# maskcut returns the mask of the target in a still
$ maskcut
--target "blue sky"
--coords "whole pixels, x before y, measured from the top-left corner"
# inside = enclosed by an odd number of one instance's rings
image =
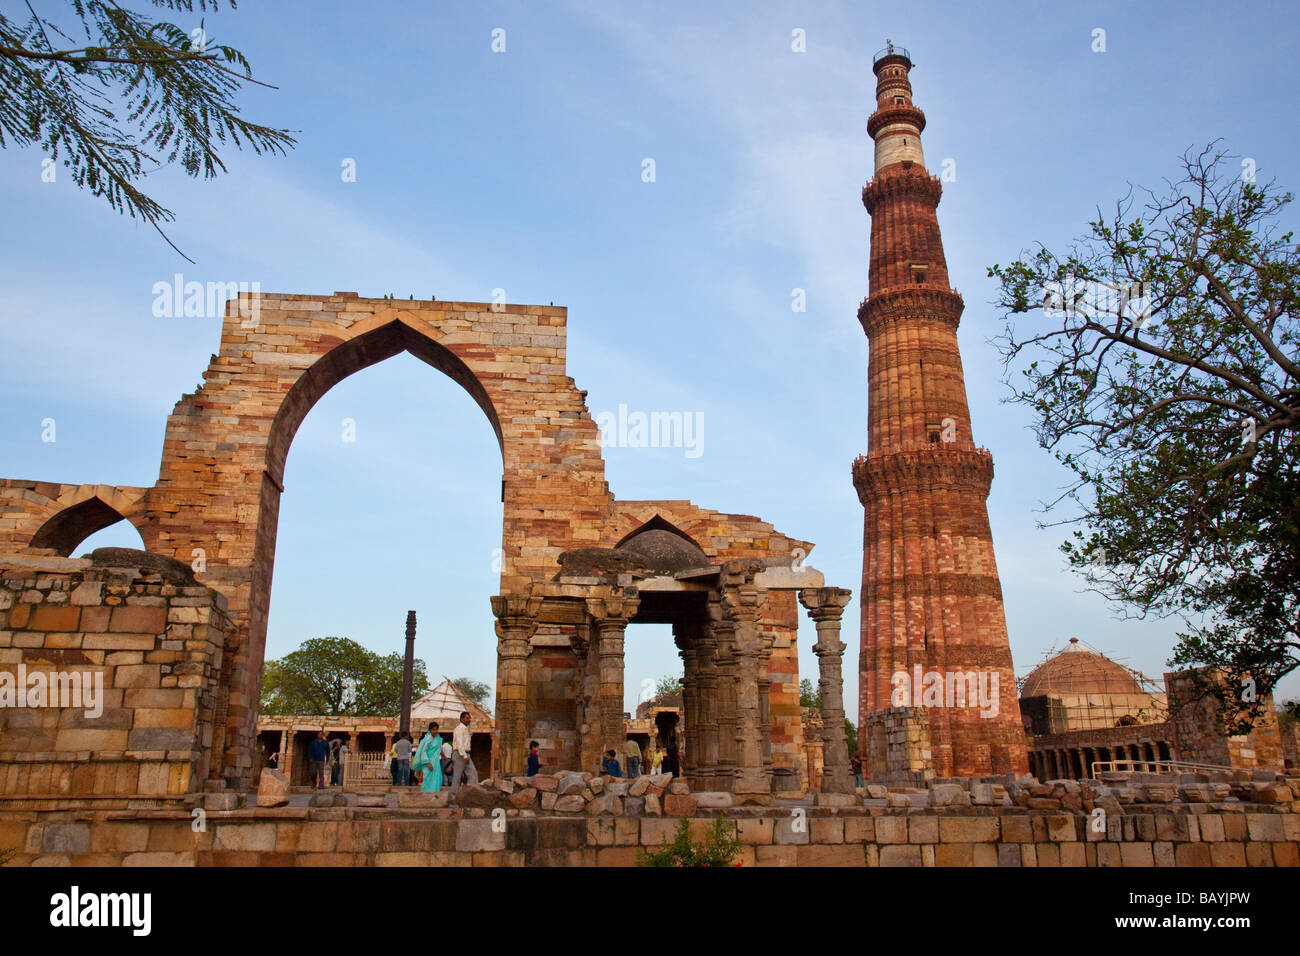
[[[865,123],[874,105],[871,55],[889,38],[911,50],[929,168],[955,160],[939,211],[952,282],[967,302],[959,334],[976,439],[993,452],[997,470],[989,505],[1017,674],[1074,636],[1157,679],[1172,646],[1175,622],[1126,622],[1068,571],[1036,503],[1053,499],[1067,476],[1035,442],[1026,410],[999,402],[1007,391],[991,339],[1000,328],[987,269],[1039,241],[1058,248],[1128,188],[1176,177],[1181,152],[1216,137],[1286,185],[1297,184],[1292,58],[1300,11],[1286,4],[1215,5],[1115,4],[630,3],[382,4],[280,2],[207,15],[208,36],[240,48],[272,90],[249,88],[238,101],[253,120],[293,129],[300,145],[285,158],[226,152],[228,175],[198,183],[168,168],[149,176],[146,187],[178,216],[168,234],[196,263],[185,263],[152,232],[79,191],[61,166],[55,183],[42,182],[39,151],[0,151],[0,475],[61,481],[151,485],[156,479],[166,414],[197,382],[220,338],[216,319],[154,318],[152,286],[178,272],[198,281],[260,281],[263,291],[486,300],[500,287],[509,301],[568,306],[568,366],[594,413],[618,408],[699,413],[704,421],[702,455],[657,448],[607,448],[607,477],[619,498],[689,498],[701,506],[763,516],[783,532],[818,543],[809,560],[837,585],[860,588],[862,514],[848,469],[866,443],[866,341],[854,313],[865,292],[870,220],[858,196],[873,167]],[[311,636],[345,634],[382,653],[400,648],[406,609],[420,614],[419,652],[431,673],[494,680],[493,549],[500,545],[500,455],[488,421],[459,386],[407,355],[345,379],[308,415],[287,460],[267,656],[280,656]],[[628,706],[644,682],[680,668],[666,628],[636,626],[627,640]],[[857,598],[845,617],[847,704],[856,709]],[[83,545],[140,544],[133,530],[118,525]],[[811,627],[801,629],[801,670],[816,678]],[[41,442],[42,418],[57,420],[57,442]],[[341,419],[356,420],[357,442],[341,441]],[[806,290],[807,312],[791,311],[793,289]],[[791,51],[792,30],[806,31],[806,53]],[[1092,52],[1094,29],[1105,30],[1106,52]],[[655,160],[655,182],[642,181],[643,159]],[[491,51],[496,28],[505,30],[505,52]],[[346,159],[355,160],[356,182],[340,177]],[[1300,693],[1293,675],[1281,696]]]

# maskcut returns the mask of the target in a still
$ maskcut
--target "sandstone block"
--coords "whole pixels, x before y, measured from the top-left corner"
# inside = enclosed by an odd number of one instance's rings
[[[665,813],[670,816],[694,817],[698,804],[696,798],[688,794],[680,794],[671,792],[664,797],[663,804]]]
[[[724,808],[733,806],[733,795],[726,792],[710,792],[706,791],[693,794],[697,806],[703,808]],[[677,795],[670,795],[671,799]]]
[[[456,792],[452,801],[458,806],[483,809],[495,807],[498,799],[497,793],[481,785],[475,784],[464,784]]]
[[[203,801],[204,809],[211,811],[231,811],[239,809],[241,805],[241,798],[238,793],[230,792],[205,793]]]
[[[271,807],[288,806],[290,797],[290,782],[288,777],[278,770],[266,768],[261,771],[259,780],[256,803],[258,807]]]
[[[519,809],[530,808],[537,802],[538,791],[534,788],[530,787],[520,789],[516,790],[509,796],[508,801],[512,807]]]

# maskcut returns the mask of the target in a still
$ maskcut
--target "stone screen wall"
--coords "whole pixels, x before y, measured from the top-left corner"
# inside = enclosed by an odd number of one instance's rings
[[[220,595],[194,582],[184,567],[156,558],[154,568],[105,564],[96,559],[0,557],[0,784],[0,804],[17,798],[29,806],[43,806],[42,801],[81,801],[100,805],[112,801],[175,799],[200,790],[209,772],[220,700],[216,692],[226,641],[233,628]],[[24,701],[2,696],[24,681],[28,688]],[[32,692],[39,684],[60,691],[37,700]],[[80,697],[68,696],[80,686]]]

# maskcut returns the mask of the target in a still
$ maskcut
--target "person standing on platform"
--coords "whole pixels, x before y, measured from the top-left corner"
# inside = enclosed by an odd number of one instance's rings
[[[422,773],[421,792],[440,792],[443,783],[441,751],[443,741],[439,732],[437,722],[429,722],[427,733],[423,737],[413,759],[413,769]]]
[[[471,758],[471,750],[470,713],[462,710],[459,722],[454,731],[452,743],[453,753],[453,763],[451,792],[455,793],[461,784],[463,774],[466,783],[476,784],[479,782],[476,768]]]
[[[410,782],[410,768],[412,748],[412,744],[409,733],[400,733],[394,747],[395,755],[394,763],[395,771],[395,782],[397,786],[408,786]]]
[[[318,789],[325,787],[325,765],[330,753],[330,749],[325,737],[324,731],[318,731],[316,738],[310,743],[308,750],[308,758],[314,787]]]

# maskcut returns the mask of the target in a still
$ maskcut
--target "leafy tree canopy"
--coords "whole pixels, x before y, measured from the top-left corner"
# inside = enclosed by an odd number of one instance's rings
[[[264,715],[396,716],[400,713],[404,658],[400,651],[381,656],[344,637],[325,637],[306,641],[296,650],[280,659],[267,662],[263,670],[260,710]],[[424,662],[417,659],[414,663],[413,700],[425,693],[429,686]]]
[[[1282,222],[1293,195],[1256,181],[1254,161],[1234,159],[1215,144],[1183,156],[1183,175],[1160,194],[1146,190],[1140,205],[1132,191],[1068,250],[1057,252],[1041,247],[1006,266],[992,266],[1007,324],[998,344],[1015,401],[1034,411],[1037,438],[1073,475],[1063,494],[1045,507],[1076,527],[1062,548],[1072,566],[1127,615],[1181,615],[1187,626],[1169,663],[1176,666],[1212,666],[1224,680],[1203,683],[1241,708],[1242,722],[1255,718],[1263,695],[1300,662],[1300,335],[1296,286],[1300,252]]]
[[[464,695],[479,705],[483,705],[486,700],[493,690],[488,684],[465,677],[458,677],[450,681]]]
[[[73,0],[62,17],[38,15],[29,3],[27,18],[0,17],[0,146],[40,146],[52,159],[62,158],[75,182],[122,213],[149,223],[166,239],[160,224],[174,219],[173,213],[138,188],[140,178],[165,164],[177,163],[190,177],[210,179],[227,170],[217,150],[228,141],[235,147],[282,154],[296,143],[287,131],[256,124],[242,117],[232,99],[246,81],[259,84],[243,54],[208,37],[202,19],[183,26],[137,13],[109,0]],[[180,13],[220,9],[220,0],[150,0],[153,6]]]

